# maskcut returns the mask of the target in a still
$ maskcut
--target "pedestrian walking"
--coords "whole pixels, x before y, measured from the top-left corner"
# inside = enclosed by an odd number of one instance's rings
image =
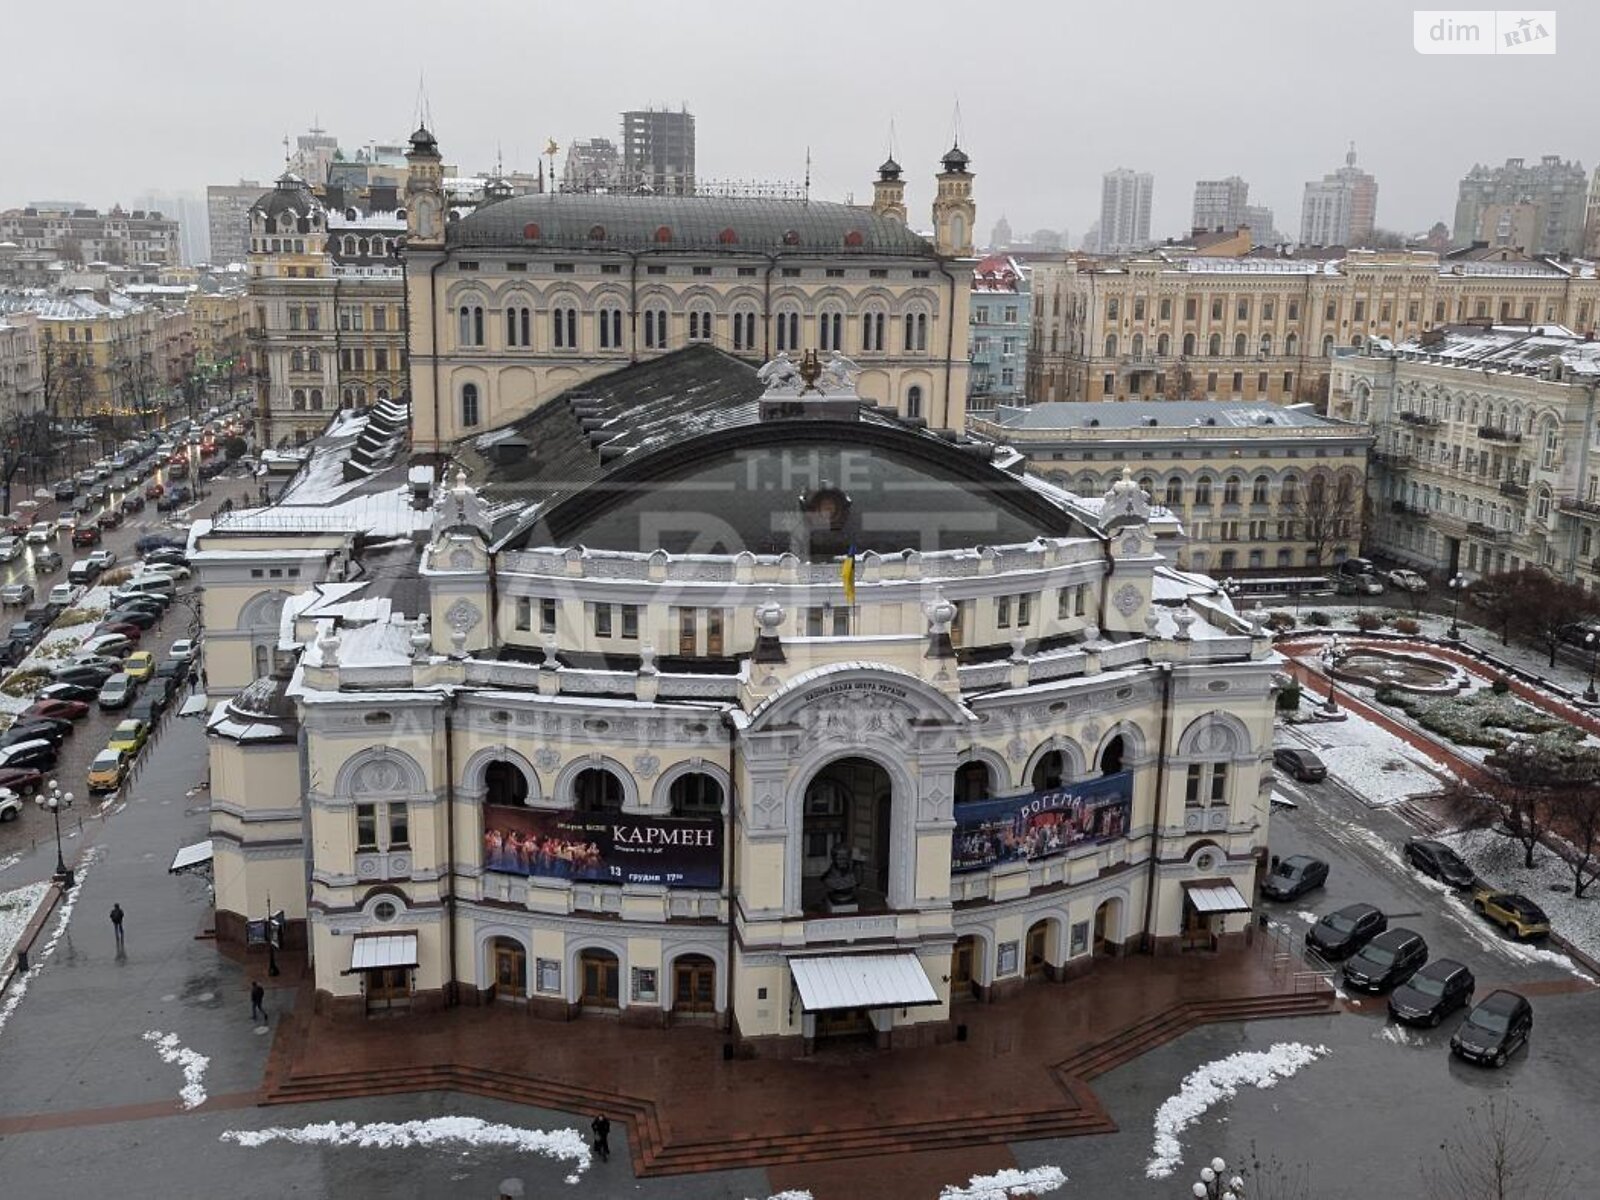
[[[251,988],[251,1002],[252,1006],[251,1015],[253,1019],[258,1016],[264,1024],[268,1019],[264,1004],[265,989],[259,980],[253,980]]]
[[[119,903],[114,903],[109,915],[114,928],[115,943],[118,948],[124,947],[124,931],[123,927],[124,917],[124,912],[121,908]]]
[[[591,1123],[591,1129],[594,1135],[593,1149],[603,1161],[609,1161],[609,1145],[608,1141],[611,1124],[608,1118],[600,1112]]]

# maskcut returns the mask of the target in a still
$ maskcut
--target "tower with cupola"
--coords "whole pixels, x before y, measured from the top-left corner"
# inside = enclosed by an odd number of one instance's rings
[[[410,147],[406,155],[409,170],[406,187],[407,237],[409,245],[442,246],[444,234],[444,205],[442,161],[435,138],[425,125],[419,127],[410,137]]]
[[[907,218],[907,212],[904,201],[905,184],[902,178],[902,168],[891,154],[878,169],[878,176],[873,185],[873,212],[878,215],[891,217],[904,224]]]
[[[972,196],[972,174],[969,169],[970,158],[958,145],[953,145],[942,159],[943,170],[937,175],[937,190],[932,209],[936,248],[940,254],[955,257],[969,257],[973,255],[973,233],[975,218],[975,207]]]

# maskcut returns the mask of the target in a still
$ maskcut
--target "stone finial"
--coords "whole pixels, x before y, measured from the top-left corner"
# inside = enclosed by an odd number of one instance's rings
[[[338,651],[341,644],[341,638],[331,629],[319,639],[317,643],[323,667],[338,667]]]
[[[452,652],[455,657],[465,657],[467,636],[467,630],[458,627],[451,630],[450,638],[452,646]]]
[[[1012,651],[1011,656],[1011,662],[1022,662],[1025,658],[1025,651],[1027,640],[1025,632],[1019,629],[1013,632],[1010,641]]]
[[[645,642],[640,646],[640,674],[645,675],[657,675],[656,661],[657,657],[657,651],[651,643]]]
[[[1177,609],[1173,617],[1177,630],[1174,636],[1174,640],[1191,640],[1190,628],[1196,620],[1196,615],[1186,607]]]
[[[928,645],[925,657],[938,658],[953,658],[955,653],[950,634],[951,626],[956,617],[958,610],[955,604],[945,598],[941,590],[932,601],[923,607],[928,621]]]
[[[1097,624],[1091,621],[1084,626],[1083,632],[1083,636],[1085,644],[1094,644],[1100,641],[1101,631]]]
[[[757,641],[753,657],[757,663],[786,662],[780,632],[786,618],[786,613],[782,605],[777,602],[773,590],[769,588],[766,593],[766,598],[756,607],[755,616],[758,628]]]
[[[411,649],[411,655],[414,661],[420,661],[426,658],[431,648],[431,636],[424,621],[419,620],[410,636],[409,641]]]
[[[557,656],[558,644],[555,635],[548,635],[543,638],[542,647],[543,659],[540,669],[553,671],[559,668]]]
[[[1156,607],[1152,606],[1147,612],[1144,619],[1146,637],[1153,640],[1159,636],[1160,612]]]

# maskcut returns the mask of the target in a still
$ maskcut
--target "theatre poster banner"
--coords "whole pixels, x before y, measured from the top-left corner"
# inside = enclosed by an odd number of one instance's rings
[[[1074,783],[1055,789],[1002,798],[958,804],[955,809],[956,826],[952,840],[952,872],[976,871],[1009,862],[1037,860],[1059,854],[1076,845],[1101,842],[1125,835],[1131,816],[1132,772],[1126,771]]]
[[[486,870],[526,876],[551,877],[593,882],[652,884],[678,888],[713,889],[720,886],[722,871],[722,822],[716,819],[656,818],[611,813],[597,814],[545,811],[513,806],[488,805],[484,807],[483,864]]]

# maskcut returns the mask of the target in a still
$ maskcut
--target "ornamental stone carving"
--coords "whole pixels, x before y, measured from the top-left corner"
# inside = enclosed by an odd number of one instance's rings
[[[561,756],[559,752],[551,748],[546,747],[536,751],[534,755],[534,763],[537,769],[543,772],[553,772],[560,766]]]
[[[1122,585],[1114,594],[1113,602],[1117,610],[1125,617],[1130,617],[1143,604],[1143,593],[1137,586],[1130,582]]]
[[[1008,759],[1014,763],[1023,761],[1028,756],[1028,747],[1020,737],[1014,737],[1006,744],[1005,752]]]
[[[460,570],[470,570],[475,564],[475,557],[467,547],[457,547],[451,551],[448,562],[451,569]]]
[[[384,761],[371,761],[358,768],[352,780],[351,787],[352,794],[394,793],[401,790],[404,782],[404,773],[398,764]]]
[[[649,754],[639,754],[634,757],[632,766],[635,774],[639,777],[645,779],[653,778],[659,771],[660,761],[657,756]]]
[[[1124,555],[1138,555],[1142,548],[1142,539],[1137,531],[1131,530],[1123,536],[1121,543],[1121,550]]]
[[[464,598],[455,601],[446,612],[445,619],[452,630],[463,634],[468,633],[480,623],[482,614],[478,607]]]

